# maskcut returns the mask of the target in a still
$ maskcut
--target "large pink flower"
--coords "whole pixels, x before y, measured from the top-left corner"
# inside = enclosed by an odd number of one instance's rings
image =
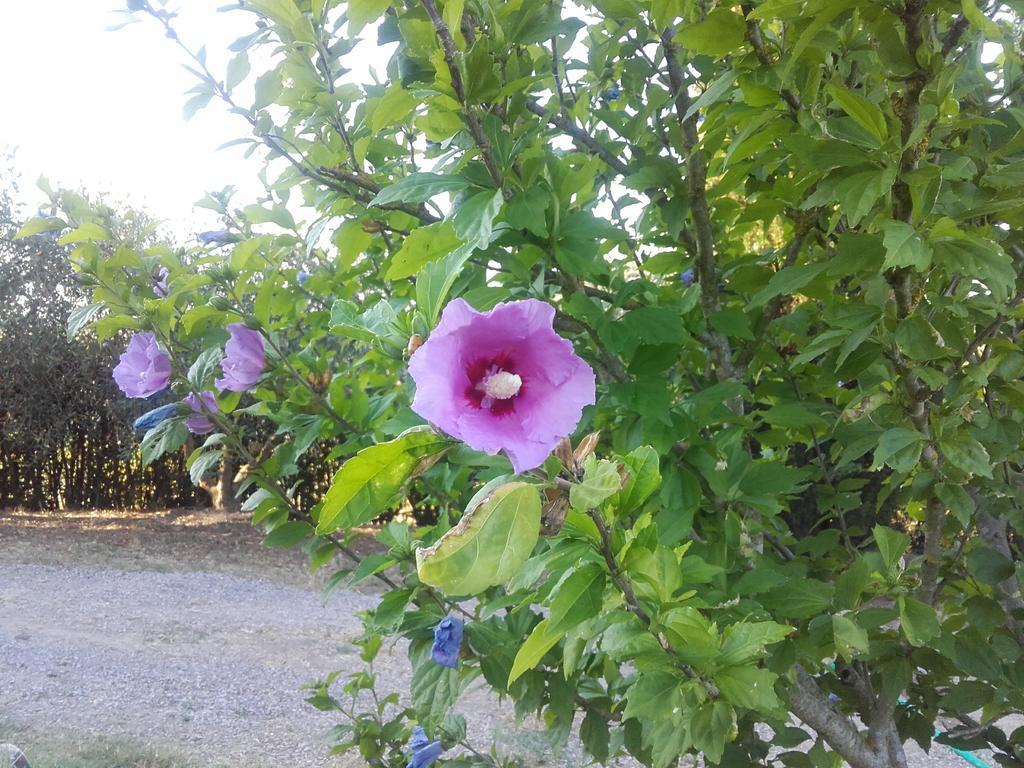
[[[517,474],[542,465],[560,439],[572,433],[580,419],[584,406],[595,403],[595,377],[591,368],[574,352],[571,343],[553,331],[554,310],[550,305],[533,299],[499,304],[488,312],[481,313],[459,298],[448,304],[433,335],[413,354],[408,367],[417,387],[412,409],[442,430],[478,450],[494,455],[504,450]]]
[[[154,334],[150,332],[140,332],[133,335],[125,351],[120,357],[119,363],[113,370],[113,378],[123,393],[130,398],[146,398],[168,387],[171,371],[171,366],[168,356],[160,347]]]

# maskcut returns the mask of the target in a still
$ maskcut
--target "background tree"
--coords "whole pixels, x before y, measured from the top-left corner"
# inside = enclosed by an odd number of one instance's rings
[[[997,723],[1022,708],[1020,666],[1024,630],[1016,554],[1020,530],[1021,356],[1019,349],[1022,130],[1019,5],[933,0],[767,0],[737,5],[672,0],[579,2],[247,0],[239,8],[256,19],[222,76],[174,32],[174,13],[160,4],[133,0],[129,7],[163,25],[199,79],[186,111],[220,100],[247,122],[272,171],[266,201],[238,208],[222,195],[205,199],[230,225],[194,263],[157,248],[117,248],[118,236],[86,211],[68,212],[75,267],[94,282],[98,326],[152,331],[172,360],[176,393],[210,389],[229,323],[243,323],[266,342],[267,374],[249,389],[217,395],[217,432],[189,460],[195,478],[220,461],[224,445],[250,463],[245,504],[276,546],[303,543],[320,565],[399,499],[406,481],[443,512],[438,525],[415,530],[394,521],[376,536],[387,551],[360,561],[351,578],[379,575],[389,590],[368,622],[364,657],[371,662],[383,634],[410,638],[412,708],[357,709],[372,676],[356,676],[339,695],[324,681],[311,700],[350,717],[338,740],[375,760],[395,765],[412,718],[447,745],[465,741],[464,728],[447,711],[460,689],[479,675],[525,712],[541,712],[556,744],[565,741],[578,714],[584,745],[599,762],[624,752],[657,767],[697,752],[712,764],[903,766],[908,739],[930,748],[936,724],[958,723],[941,741],[994,748],[1007,766],[1023,759],[1021,732],[1006,735]],[[556,326],[598,372],[598,399],[577,432],[591,435],[559,449],[543,468],[511,480],[509,464],[419,428],[404,360],[435,327],[443,306],[456,295],[480,311],[510,299],[537,299],[556,306]],[[325,494],[309,510],[296,501],[298,461],[323,441],[346,462]],[[430,661],[430,631],[448,612],[468,618],[464,658],[453,670]],[[359,84],[346,79],[345,57],[394,42],[387,82]],[[186,438],[178,416],[146,435],[149,445],[173,450]],[[153,296],[150,276],[157,266],[170,270],[170,296]],[[273,440],[251,449],[253,417],[273,425]]]

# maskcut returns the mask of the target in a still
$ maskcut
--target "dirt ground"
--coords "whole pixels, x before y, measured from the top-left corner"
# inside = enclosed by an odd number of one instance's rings
[[[266,579],[277,583],[318,590],[332,570],[327,566],[317,575],[310,574],[303,553],[292,549],[272,549],[261,546],[261,535],[244,513],[215,513],[207,508],[140,512],[111,510],[54,512],[0,511],[0,564],[29,563],[58,566],[64,565],[91,566],[128,571],[163,571],[190,570]]]
[[[361,761],[327,756],[324,736],[337,720],[305,704],[302,685],[339,668],[349,673],[363,669],[352,641],[361,629],[355,612],[369,608],[377,601],[372,591],[337,590],[325,604],[319,590],[333,569],[310,575],[302,552],[262,548],[261,537],[242,515],[215,515],[205,510],[150,513],[103,512],[47,514],[0,512],[0,740],[21,744],[36,768],[244,768],[355,768]],[[483,747],[495,733],[501,752],[521,757],[524,766],[583,766],[577,746],[559,759],[548,754],[541,729],[536,724],[515,725],[507,710],[480,689],[462,696],[457,709],[467,716],[471,741]],[[409,669],[403,644],[383,650],[377,665],[381,690],[407,692]],[[911,768],[963,768],[966,763],[938,746],[928,755],[914,749],[909,756]]]

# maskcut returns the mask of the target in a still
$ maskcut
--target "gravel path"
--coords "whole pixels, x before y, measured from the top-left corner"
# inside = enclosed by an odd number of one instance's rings
[[[304,704],[301,685],[338,668],[354,672],[362,667],[351,641],[361,629],[354,612],[373,606],[375,596],[340,591],[324,606],[317,591],[260,579],[205,572],[124,571],[99,567],[76,567],[0,562],[0,714],[33,727],[133,738],[158,747],[173,747],[195,757],[202,765],[256,768],[285,765],[291,768],[356,767],[358,760],[326,757],[322,736],[337,720]],[[513,726],[481,692],[472,692],[459,703],[481,745],[497,724],[501,740],[531,752],[527,765],[584,764],[575,753],[558,762],[541,757],[543,738],[531,729]],[[406,692],[408,665],[402,647],[383,651],[378,663],[382,689]],[[929,755],[914,750],[910,768],[963,768],[966,764],[939,747]]]
[[[333,716],[317,712],[303,702],[302,684],[337,668],[358,668],[356,650],[347,642],[360,632],[354,611],[371,607],[375,599],[354,593],[324,607],[315,592],[258,580],[208,573],[125,572],[94,568],[62,568],[34,565],[0,565],[0,675],[4,692],[0,704],[4,714],[31,725],[137,738],[155,745],[178,747],[212,764],[287,765],[302,768],[342,764],[336,759],[328,763],[321,737],[336,722]]]

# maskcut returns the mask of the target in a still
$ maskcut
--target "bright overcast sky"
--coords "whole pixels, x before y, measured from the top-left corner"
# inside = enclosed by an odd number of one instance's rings
[[[55,184],[106,193],[172,223],[175,229],[196,231],[214,223],[211,212],[191,207],[206,191],[232,184],[249,197],[259,193],[258,158],[244,159],[240,147],[217,151],[218,145],[246,134],[247,125],[214,103],[186,123],[182,117],[183,93],[196,82],[182,67],[183,54],[149,17],[115,32],[106,29],[122,19],[112,11],[124,8],[124,0],[30,0],[26,2],[4,2],[0,18],[0,64],[5,108],[0,116],[0,148],[17,147],[16,168],[22,173],[29,203],[39,203],[33,183],[43,173]],[[245,12],[218,13],[215,9],[224,0],[180,0],[179,32],[186,42],[207,43],[213,71],[224,71],[230,42],[253,29],[254,16]]]

